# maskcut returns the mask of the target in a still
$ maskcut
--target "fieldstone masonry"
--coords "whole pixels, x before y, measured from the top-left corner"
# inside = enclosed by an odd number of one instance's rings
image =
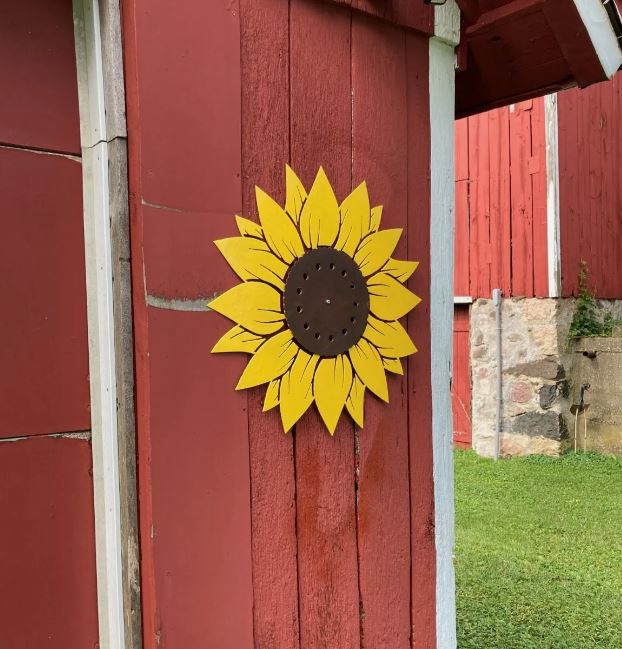
[[[559,454],[567,444],[568,436],[565,415],[569,407],[566,372],[562,363],[563,347],[572,318],[574,300],[508,298],[502,300],[502,406],[501,451],[502,455],[521,455],[534,453]],[[473,445],[478,454],[493,456],[496,419],[497,375],[495,307],[492,300],[479,299],[471,307],[471,359],[473,391],[472,423],[473,427]]]
[[[502,400],[501,455],[549,454],[556,455],[564,451],[571,443],[569,428],[575,424],[569,409],[579,385],[574,386],[578,375],[572,368],[577,364],[576,342],[569,341],[568,334],[575,307],[573,298],[503,298],[502,303]],[[496,415],[497,375],[495,307],[491,299],[479,299],[472,305],[470,319],[472,391],[472,423],[473,447],[480,455],[493,456],[494,450]],[[622,301],[601,301],[602,309],[618,319],[622,312]]]

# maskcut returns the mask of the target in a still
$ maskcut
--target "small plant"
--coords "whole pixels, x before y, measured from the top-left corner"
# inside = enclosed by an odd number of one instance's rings
[[[609,337],[613,335],[613,330],[622,324],[622,320],[613,318],[611,314],[607,313],[603,314],[603,309],[595,298],[594,294],[590,292],[587,286],[588,270],[586,262],[582,261],[580,266],[579,277],[579,291],[576,303],[576,307],[569,333],[569,338],[590,337]]]

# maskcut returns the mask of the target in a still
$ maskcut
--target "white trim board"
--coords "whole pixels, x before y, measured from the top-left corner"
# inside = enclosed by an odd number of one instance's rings
[[[450,394],[453,328],[454,178],[455,59],[455,49],[459,35],[459,12],[454,0],[449,0],[446,5],[435,8],[435,36],[429,42],[429,83],[431,156],[430,165],[430,187],[431,197],[430,230],[431,298],[430,303],[433,463],[435,512],[436,580],[436,627],[437,649],[456,649],[455,577],[453,563],[454,527],[453,426]]]
[[[559,177],[558,136],[558,123],[557,94],[553,93],[544,97],[546,167],[547,189],[547,253],[548,275],[548,293],[550,298],[555,298],[561,296],[560,226]]]
[[[622,54],[607,12],[601,0],[573,0],[580,16],[586,28],[607,79],[613,76],[622,64]]]
[[[92,440],[99,639],[99,649],[125,649],[123,599],[118,441],[117,436],[117,394],[113,303],[109,176],[108,171],[108,143],[106,139],[106,128],[99,0],[74,0],[73,5],[80,114],[83,179],[85,249]]]

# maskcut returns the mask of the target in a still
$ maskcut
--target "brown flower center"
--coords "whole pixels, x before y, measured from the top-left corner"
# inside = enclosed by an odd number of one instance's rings
[[[309,353],[327,357],[343,353],[359,341],[365,329],[369,312],[369,297],[366,281],[358,266],[348,254],[329,247],[321,247],[307,252],[291,266],[285,282],[283,305],[287,323],[297,343]]]

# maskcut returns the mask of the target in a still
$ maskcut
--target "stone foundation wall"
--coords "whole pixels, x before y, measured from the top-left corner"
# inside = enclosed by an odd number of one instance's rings
[[[502,406],[501,455],[560,454],[571,444],[569,425],[575,425],[569,409],[578,387],[573,384],[572,368],[578,357],[567,337],[576,305],[574,298],[504,298],[501,305],[502,321]],[[472,421],[473,447],[481,455],[492,456],[494,452],[496,417],[497,376],[495,307],[491,299],[478,299],[471,307],[470,326],[472,390]],[[601,301],[602,309],[617,318],[622,316],[622,301]]]

